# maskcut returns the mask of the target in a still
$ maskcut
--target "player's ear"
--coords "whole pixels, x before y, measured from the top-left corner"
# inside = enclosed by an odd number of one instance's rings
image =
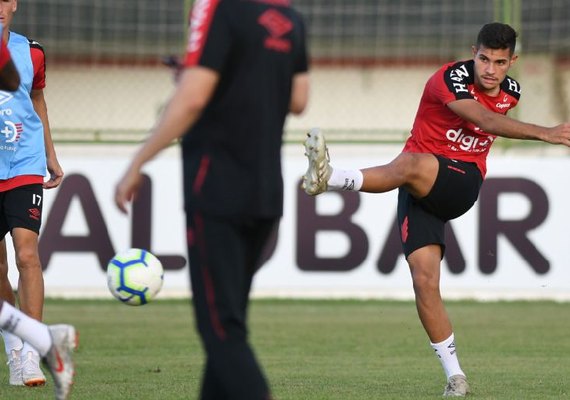
[[[477,46],[472,46],[472,50],[471,48],[473,56],[475,58],[478,51],[478,50]]]
[[[518,55],[514,54],[513,55],[510,60],[510,66],[514,65],[515,63],[518,59]]]
[[[17,4],[18,6],[17,0],[13,0],[12,9],[12,10],[14,13],[17,9]]]

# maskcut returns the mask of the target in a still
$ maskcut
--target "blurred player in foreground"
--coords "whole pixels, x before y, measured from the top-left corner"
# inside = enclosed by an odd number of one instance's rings
[[[41,321],[43,316],[44,296],[43,273],[38,251],[38,240],[42,217],[43,190],[57,187],[64,176],[56,155],[50,131],[46,104],[43,89],[45,85],[45,56],[42,48],[38,43],[9,30],[18,4],[17,0],[1,0],[0,5],[0,15],[3,25],[2,38],[7,44],[20,76],[20,84],[16,90],[2,97],[2,111],[0,119],[2,133],[0,151],[0,297],[15,306],[16,301],[8,275],[8,264],[4,237],[9,232],[11,236],[19,275],[18,282],[18,306],[27,315]],[[45,384],[46,379],[39,365],[40,357],[36,349],[7,332],[2,332],[10,373],[9,384],[14,385],[41,386]],[[49,180],[45,181],[46,168],[50,175]]]
[[[13,335],[31,344],[39,353],[47,365],[54,380],[56,399],[61,400],[67,400],[73,380],[74,368],[71,358],[71,354],[77,343],[76,333],[74,327],[67,325],[58,325],[48,326],[26,315],[8,303],[0,299],[0,329]],[[20,84],[20,77],[4,40],[0,40],[0,90],[11,91],[17,90]]]
[[[0,38],[0,90],[13,92],[13,91],[17,90],[20,84],[20,77],[11,57],[11,53],[7,47],[6,41]],[[3,25],[0,21],[0,31],[4,30],[3,29]]]
[[[14,335],[31,344],[38,352],[52,375],[55,388],[55,399],[64,400],[69,398],[74,375],[74,367],[71,354],[77,345],[77,336],[74,326],[61,324],[48,326],[26,315],[5,301],[0,300],[0,329]]]
[[[496,136],[518,139],[535,140],[570,146],[570,124],[566,123],[552,128],[548,128],[517,121],[506,116],[507,111],[517,104],[521,91],[519,83],[506,74],[516,60],[515,49],[517,34],[509,25],[493,23],[483,26],[472,49],[474,59],[446,64],[429,79],[425,87],[413,127],[402,153],[388,164],[360,170],[342,170],[332,168],[329,164],[326,145],[322,134],[317,128],[309,133],[305,145],[309,168],[302,181],[306,194],[317,195],[328,190],[342,190],[378,193],[399,189],[398,215],[402,246],[411,271],[418,315],[448,378],[443,396],[462,397],[469,393],[469,385],[457,357],[454,334],[440,294],[440,264],[445,250],[444,229],[446,222],[462,215],[470,209],[477,199],[486,171],[486,157]]]
[[[191,19],[190,34],[186,57],[175,91],[151,135],[134,157],[126,172],[116,187],[115,202],[126,213],[126,203],[134,198],[141,183],[141,167],[174,140],[183,136],[182,142],[187,239],[194,309],[199,333],[206,351],[207,358],[202,379],[201,399],[233,399],[266,400],[271,398],[269,386],[248,340],[247,315],[250,288],[255,271],[260,267],[262,252],[283,211],[283,186],[281,168],[281,150],[283,129],[287,113],[302,113],[308,100],[308,71],[304,26],[300,15],[290,7],[289,1],[261,0],[203,0],[195,3]]]

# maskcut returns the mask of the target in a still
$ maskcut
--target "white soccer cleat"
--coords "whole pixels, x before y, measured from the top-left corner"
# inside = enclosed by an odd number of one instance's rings
[[[7,364],[9,368],[9,385],[20,386],[24,385],[22,377],[22,369],[21,350],[14,350],[13,348],[8,356],[8,360]]]
[[[461,375],[454,375],[449,378],[443,393],[443,397],[465,397],[469,393],[470,389],[465,376]]]
[[[324,137],[319,128],[313,128],[307,134],[307,138],[304,143],[305,149],[305,154],[308,158],[309,166],[303,178],[302,187],[308,195],[314,196],[327,191],[328,181],[332,172],[332,168],[329,163],[330,160]]]
[[[61,325],[52,325],[48,327],[52,338],[52,345],[50,349],[43,359],[49,370],[53,378],[55,388],[56,400],[66,400],[70,393],[74,375],[74,365],[72,359],[72,352],[77,347],[78,341],[76,331],[73,326],[60,324]]]
[[[21,364],[21,373],[23,384],[30,387],[37,386],[43,386],[46,382],[46,378],[40,367],[40,356],[30,351],[22,355]]]

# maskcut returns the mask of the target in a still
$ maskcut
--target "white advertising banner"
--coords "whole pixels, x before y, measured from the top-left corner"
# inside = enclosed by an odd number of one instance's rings
[[[131,247],[145,247],[161,258],[166,270],[164,287],[158,298],[189,295],[189,280],[186,262],[185,219],[183,210],[181,164],[176,150],[169,151],[147,165],[145,172],[148,179],[129,215],[120,214],[113,202],[114,186],[127,165],[131,151],[105,153],[85,147],[77,156],[68,151],[60,153],[60,161],[67,174],[59,189],[44,192],[43,224],[40,239],[40,253],[43,264],[47,296],[87,297],[108,296],[105,275],[106,264],[115,252]],[[561,157],[500,156],[489,159],[489,173],[477,203],[467,214],[451,222],[446,233],[447,245],[442,267],[442,292],[446,298],[570,300],[569,224],[570,220],[570,188],[564,172],[570,170],[570,159]],[[254,296],[295,297],[413,298],[410,274],[401,250],[396,220],[397,194],[328,193],[315,197],[306,196],[299,187],[300,177],[307,167],[300,146],[297,153],[288,148],[284,155],[285,212],[279,231],[268,251],[268,261],[256,276],[253,291]],[[334,165],[343,168],[365,167],[388,162],[392,156],[373,156],[379,153],[373,147],[359,151],[335,149]],[[17,271],[13,262],[13,253],[10,248],[10,279],[17,283]]]

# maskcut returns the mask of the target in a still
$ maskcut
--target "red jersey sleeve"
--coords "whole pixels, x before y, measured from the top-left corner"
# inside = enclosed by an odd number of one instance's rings
[[[45,88],[46,84],[46,73],[45,54],[42,46],[37,42],[33,40],[30,40],[30,50],[32,62],[34,70],[34,75],[32,87],[32,90]]]

